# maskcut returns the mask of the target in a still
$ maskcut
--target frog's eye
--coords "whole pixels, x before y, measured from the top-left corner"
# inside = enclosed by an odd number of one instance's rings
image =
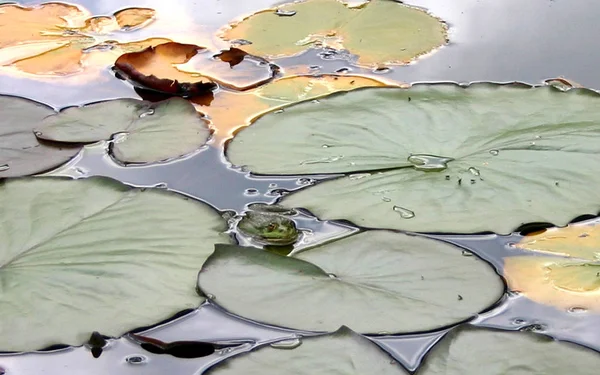
[[[267,227],[266,229],[269,233],[270,232],[274,231],[277,227],[278,226],[274,223],[270,223]]]

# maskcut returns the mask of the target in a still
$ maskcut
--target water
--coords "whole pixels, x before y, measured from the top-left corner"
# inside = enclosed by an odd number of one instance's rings
[[[543,0],[488,2],[474,0],[406,0],[408,4],[426,8],[449,23],[450,44],[410,65],[374,70],[354,67],[346,59],[353,56],[330,50],[311,50],[298,56],[273,61],[282,66],[307,66],[310,73],[349,72],[402,82],[452,81],[462,83],[481,81],[540,83],[549,78],[564,76],[590,88],[600,89],[600,78],[596,67],[600,57],[596,36],[600,31],[596,15],[600,13],[600,2],[593,0],[579,0],[575,6],[572,2]],[[182,360],[172,356],[149,353],[128,337],[110,341],[99,358],[95,359],[86,346],[25,354],[0,356],[0,373],[5,369],[7,374],[37,374],[43,370],[50,374],[63,374],[66,367],[71,373],[104,374],[134,374],[141,370],[146,374],[197,374],[220,360],[249,350],[256,345],[286,340],[283,345],[298,342],[298,332],[256,324],[230,315],[207,302],[200,308],[174,320],[137,333],[164,342],[187,341],[204,341],[238,346],[200,358]],[[125,167],[114,162],[104,153],[108,144],[100,143],[89,147],[57,173],[78,178],[103,174],[136,186],[155,186],[162,184],[173,190],[206,202],[221,211],[230,210],[240,213],[251,203],[272,203],[282,195],[331,176],[253,176],[226,161],[220,140],[211,139],[208,144],[192,154],[172,162],[148,166]],[[156,0],[75,0],[96,15],[109,14],[126,7],[151,7],[163,16],[151,27],[119,37],[141,39],[154,36],[170,36],[176,41],[206,45],[211,42],[209,36],[228,22],[274,4],[272,0],[257,0],[238,2],[216,0],[167,2]],[[518,293],[508,293],[502,301],[477,317],[471,324],[510,330],[525,329],[541,331],[556,337],[600,349],[600,317],[574,306],[569,312],[535,303]],[[82,80],[76,76],[56,78],[6,74],[0,71],[0,93],[29,97],[57,108],[110,99],[140,97],[129,84],[115,78],[109,69],[101,69],[92,79]],[[441,236],[432,234],[428,237],[447,241],[487,261],[502,274],[503,257],[523,255],[523,251],[510,245],[519,241],[520,235]],[[374,341],[411,370],[417,367],[426,351],[444,335],[443,331],[422,334],[374,337]],[[304,235],[292,252],[298,252],[313,244],[326,242],[361,230],[345,223],[323,222],[303,212],[293,218]],[[397,206],[401,218],[410,219],[410,209]],[[243,244],[247,239],[235,232],[236,238]],[[366,174],[356,174],[349,178],[361,179]],[[298,183],[300,178],[310,178],[310,182]],[[23,4],[38,4],[40,1],[24,1]],[[500,151],[490,150],[490,155],[498,155]],[[318,160],[313,162],[335,162],[335,160]]]

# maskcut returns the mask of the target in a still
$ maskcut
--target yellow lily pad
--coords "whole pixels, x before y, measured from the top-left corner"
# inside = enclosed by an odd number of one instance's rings
[[[522,249],[555,256],[517,256],[505,258],[504,273],[510,288],[521,292],[531,299],[540,303],[555,306],[559,308],[573,311],[586,310],[600,312],[600,227],[598,221],[584,224],[575,224],[562,228],[552,228],[540,233],[526,236],[515,246]]]
[[[275,58],[296,55],[310,48],[319,48],[328,47],[340,50],[344,49],[359,56],[357,64],[365,66],[377,66],[385,64],[405,64],[424,54],[428,53],[447,42],[447,27],[445,23],[421,9],[408,6],[392,0],[375,0],[357,5],[351,6],[336,0],[309,0],[302,2],[286,4],[276,8],[259,12],[233,25],[221,35],[223,39],[230,41],[243,39],[252,42],[239,47],[249,53],[269,58]]]

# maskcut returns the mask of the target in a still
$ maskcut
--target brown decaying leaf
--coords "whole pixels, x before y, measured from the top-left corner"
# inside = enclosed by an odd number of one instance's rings
[[[119,11],[113,16],[100,16],[92,17],[88,11],[81,7],[60,3],[46,3],[37,6],[25,7],[13,4],[0,5],[0,64],[6,68],[36,75],[63,76],[82,72],[87,66],[84,62],[87,49],[94,49],[99,43],[98,36],[105,36],[117,30],[129,30],[138,29],[145,26],[153,20],[154,10],[146,8],[130,8]],[[125,46],[115,41],[110,51],[117,53],[122,45],[129,52],[133,51],[132,46]],[[141,50],[152,44],[139,45],[144,42],[135,42]]]

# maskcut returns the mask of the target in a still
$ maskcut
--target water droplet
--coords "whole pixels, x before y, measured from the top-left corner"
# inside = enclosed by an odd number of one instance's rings
[[[277,9],[275,12],[276,15],[283,17],[290,17],[296,15],[297,12],[293,10],[285,11],[287,10]]]
[[[473,253],[467,250],[462,250],[462,255],[466,257],[472,257],[473,255]]]
[[[334,279],[338,278],[337,277],[335,274],[331,273],[328,274],[329,278]]]
[[[415,217],[415,213],[412,211],[402,207],[398,206],[394,206],[393,209],[395,212],[399,213],[402,218],[406,219],[410,219]]]
[[[313,65],[309,66],[309,69],[313,70],[317,70],[321,68],[321,66],[317,65]]]
[[[370,174],[368,173],[360,173],[358,174],[352,174],[347,177],[351,180],[357,180],[370,176]]]
[[[158,183],[153,186],[154,188],[163,189],[167,189],[168,187],[167,183],[163,182],[159,183]]]
[[[0,165],[0,172],[2,172],[6,171],[10,169],[10,166],[7,164],[3,164],[5,165]]]
[[[534,146],[537,144],[534,142],[530,142],[530,146]]]
[[[344,158],[344,156],[342,155],[337,155],[339,156],[335,156],[327,157],[319,159],[302,161],[300,165],[310,164],[329,163],[333,162],[338,161]]]
[[[413,165],[415,169],[426,172],[431,171],[441,171],[447,169],[447,163],[455,159],[426,154],[413,154],[406,159]]]
[[[205,295],[207,299],[211,300],[215,300],[216,299],[216,295],[215,297],[214,295],[209,293],[210,294],[207,294]]]
[[[34,135],[37,137],[39,137],[43,136],[43,132],[39,131],[34,131]]]
[[[285,111],[284,109],[280,109],[273,112],[275,114],[279,114],[285,112]]]
[[[267,186],[270,188],[276,188],[278,185],[275,183],[271,183]]]
[[[144,112],[139,115],[140,118],[144,118],[144,117],[153,115],[155,112],[155,110],[151,108],[149,109],[148,110]]]
[[[521,331],[542,332],[546,331],[547,327],[546,325],[540,324],[533,324],[522,328]]]
[[[321,102],[319,100],[315,99],[311,101],[313,102],[311,103],[315,104],[319,104]]]
[[[582,307],[572,307],[567,310],[569,313],[578,314],[586,313],[587,311],[587,309]]]
[[[270,345],[272,348],[281,349],[294,349],[298,347],[302,344],[302,342],[300,338],[296,338],[294,339],[290,339],[277,342]]]
[[[391,202],[391,199],[387,197],[382,197],[381,200],[385,202]]]
[[[221,349],[215,351],[215,354],[220,355],[225,355],[231,353],[233,349],[229,347]]]
[[[480,172],[477,168],[473,167],[470,167],[468,170],[469,172],[475,176],[480,176]]]
[[[540,139],[543,138],[539,135],[537,135],[533,138],[538,139]]]
[[[141,355],[132,355],[127,357],[126,356],[125,361],[128,363],[134,365],[138,365],[143,364],[147,362],[147,358],[145,356]]]
[[[518,318],[517,318],[512,321],[512,324],[517,325],[522,325],[526,323],[526,320]]]
[[[450,175],[446,175],[445,178],[446,180],[450,180]]]
[[[490,150],[489,153],[494,156],[500,155],[499,154],[499,150],[493,149],[494,150]]]
[[[322,148],[326,148],[333,147],[333,145],[325,144],[324,145],[323,143]]]
[[[312,179],[308,178],[299,178],[296,183],[296,184],[301,186],[310,184],[314,181]]]
[[[342,68],[336,70],[335,72],[338,73],[346,73],[350,71],[351,71],[351,69],[346,67],[342,67]]]
[[[384,74],[389,72],[392,70],[388,67],[378,67],[374,69],[373,72],[377,74]]]
[[[244,195],[249,196],[254,196],[259,194],[259,191],[257,189],[253,188],[249,188],[244,191]]]

